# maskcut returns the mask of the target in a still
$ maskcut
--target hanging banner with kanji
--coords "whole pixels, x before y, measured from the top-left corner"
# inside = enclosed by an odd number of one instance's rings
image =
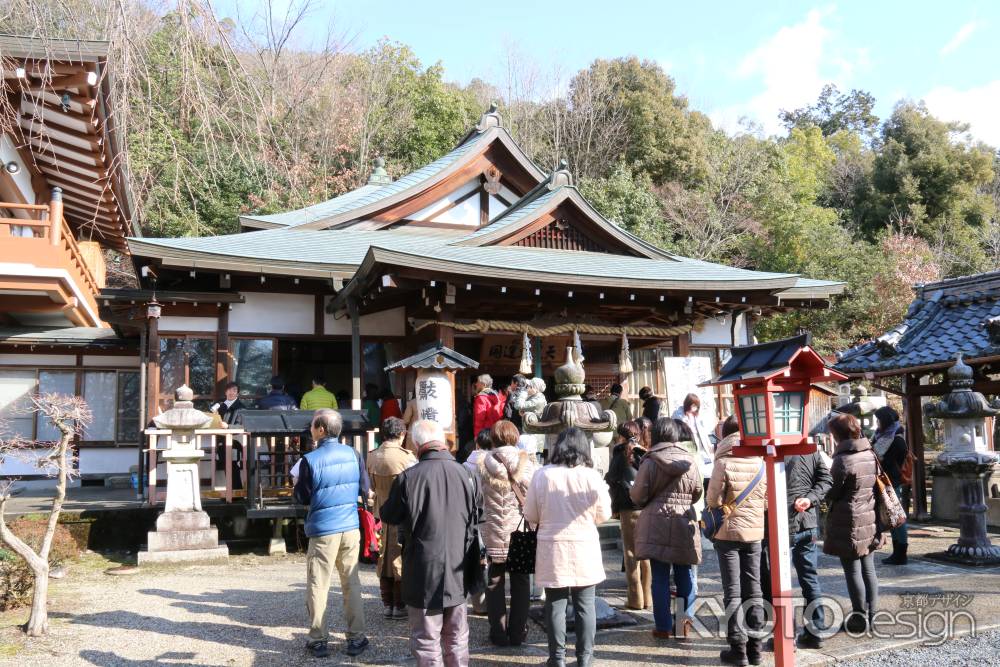
[[[417,414],[417,419],[424,419],[436,422],[449,432],[453,429],[454,409],[454,400],[451,381],[445,371],[434,369],[420,369],[417,375],[415,387],[415,395]]]

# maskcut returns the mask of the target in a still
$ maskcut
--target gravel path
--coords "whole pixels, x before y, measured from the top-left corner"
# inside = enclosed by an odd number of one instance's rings
[[[336,654],[326,661],[312,660],[304,650],[306,623],[304,604],[305,560],[301,553],[280,557],[235,555],[227,563],[148,568],[133,576],[111,577],[103,571],[114,563],[97,554],[88,554],[71,566],[68,577],[52,582],[50,605],[50,635],[28,642],[14,624],[25,622],[26,610],[0,615],[0,664],[37,667],[190,665],[209,666],[331,665],[352,664],[387,665],[411,664],[405,621],[384,621],[373,566],[363,566],[361,575],[371,648],[356,661]],[[951,640],[934,649],[893,640],[853,639],[841,634],[830,639],[822,651],[798,651],[797,664],[914,665],[1000,665],[1000,586],[1000,568],[969,570],[917,559],[903,568],[878,566],[882,595],[879,609],[898,610],[905,597],[916,593],[963,593],[969,597],[968,608],[982,629],[980,637]],[[670,664],[715,665],[724,642],[716,636],[681,643],[657,641],[651,637],[652,614],[636,611],[637,626],[598,633],[595,663],[602,666],[635,667]],[[532,621],[527,645],[514,649],[497,649],[489,645],[487,619],[470,616],[472,665],[543,664],[547,653],[543,628]],[[620,550],[604,553],[608,579],[598,592],[613,606],[623,607],[624,583]],[[846,605],[843,575],[836,559],[821,556],[820,573],[824,590]],[[720,590],[715,552],[706,547],[698,581],[699,598],[717,596]],[[939,549],[954,539],[953,530],[936,533],[912,531],[911,550],[917,552]],[[341,649],[343,621],[337,583],[331,590],[331,627],[335,630],[333,649]],[[703,610],[699,617],[709,628],[718,627],[710,613]]]
[[[1000,631],[995,630],[982,633],[974,637],[968,636],[952,640],[936,647],[914,646],[902,649],[880,652],[858,660],[851,660],[840,663],[851,667],[899,667],[915,665],[924,665],[937,667],[973,665],[980,667],[1000,664]]]

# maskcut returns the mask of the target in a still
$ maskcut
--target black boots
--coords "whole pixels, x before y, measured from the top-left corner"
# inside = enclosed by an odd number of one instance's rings
[[[731,643],[729,648],[720,652],[720,661],[725,665],[733,665],[739,667],[745,667],[748,665],[761,665],[762,658],[760,649],[761,645],[759,640],[751,640],[745,644],[741,643]]]
[[[720,660],[723,665],[731,665],[739,667],[745,667],[750,664],[747,656],[746,645],[741,643],[731,643],[729,648],[720,652]]]
[[[904,565],[908,563],[907,554],[907,544],[892,540],[893,549],[892,554],[882,560],[882,563],[886,565]]]

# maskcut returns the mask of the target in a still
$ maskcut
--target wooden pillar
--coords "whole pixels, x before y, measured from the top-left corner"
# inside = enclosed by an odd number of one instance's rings
[[[218,326],[216,346],[216,397],[224,398],[225,385],[230,381],[231,373],[231,359],[229,351],[230,342],[229,335],[229,304],[221,304],[218,319]]]
[[[689,333],[683,333],[674,336],[672,343],[672,348],[673,356],[678,357],[687,357],[689,354]]]
[[[147,377],[148,383],[147,402],[147,408],[143,427],[148,424],[152,417],[159,413],[159,363],[160,359],[159,354],[160,348],[158,330],[158,318],[148,318],[148,335],[147,340],[148,348]]]
[[[915,459],[914,464],[913,487],[914,504],[913,511],[915,518],[921,521],[929,519],[926,494],[926,469],[924,459],[924,435],[923,428],[921,398],[914,390],[915,384],[910,376],[905,376],[904,380],[906,423],[906,435]]]
[[[360,317],[358,305],[356,298],[350,297],[347,301],[349,315],[351,323],[351,355],[352,377],[352,398],[351,409],[360,410],[362,406],[361,355],[360,328]]]
[[[437,340],[440,340],[444,346],[454,349],[455,343],[455,333],[453,327],[443,326],[439,322],[454,322],[454,305],[446,303],[442,305],[441,311],[437,315],[437,321],[439,323],[435,325]]]
[[[146,328],[142,327],[139,333],[140,373],[139,404],[138,408],[139,430],[137,476],[138,477],[136,491],[137,500],[143,500],[144,488],[142,479],[145,469],[145,445],[146,441],[143,432],[147,423],[146,408],[148,400],[147,393],[148,386],[147,381],[147,337]]]

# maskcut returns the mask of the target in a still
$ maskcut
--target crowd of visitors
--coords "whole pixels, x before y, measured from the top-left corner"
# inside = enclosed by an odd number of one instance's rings
[[[494,391],[490,376],[479,376],[472,406],[477,430],[473,448],[462,449],[461,464],[449,448],[440,425],[420,419],[409,425],[394,415],[381,421],[382,445],[368,455],[366,466],[352,449],[339,443],[340,415],[329,407],[316,410],[311,429],[317,448],[304,456],[294,497],[308,508],[307,605],[311,624],[308,647],[317,657],[329,654],[326,600],[332,570],[337,569],[343,593],[348,655],[359,655],[367,646],[358,579],[358,500],[371,503],[382,524],[378,575],[386,619],[408,619],[411,649],[418,665],[468,665],[468,610],[488,616],[492,644],[518,647],[528,639],[532,587],[542,588],[550,665],[565,665],[567,606],[572,604],[577,665],[593,665],[596,625],[596,588],[606,578],[597,526],[615,516],[621,522],[628,609],[653,609],[654,638],[681,642],[688,636],[698,592],[697,569],[702,560],[703,539],[699,526],[699,505],[722,509],[723,521],[710,540],[718,559],[727,620],[728,647],[719,654],[723,665],[760,665],[764,650],[758,631],[765,623],[765,600],[771,598],[766,526],[767,486],[763,458],[734,455],[741,436],[736,416],[729,416],[712,432],[700,417],[697,396],[691,395],[674,417],[663,413],[662,401],[643,388],[643,416],[619,424],[607,475],[603,479],[593,466],[589,436],[579,428],[567,428],[548,446],[541,466],[532,435],[522,436],[509,406],[522,415],[530,380],[515,378],[507,392]],[[840,558],[853,607],[842,629],[853,633],[866,631],[877,608],[878,587],[872,555],[882,542],[882,528],[876,523],[875,481],[878,461],[901,487],[907,447],[894,410],[881,410],[873,444],[862,435],[858,419],[841,413],[828,421],[835,446],[831,467],[820,452],[786,458],[786,502],[792,562],[807,604],[821,595],[817,566],[821,502],[827,506],[823,552]],[[815,605],[795,640],[800,647],[819,648],[831,631],[821,605]],[[895,530],[893,562],[906,562],[906,533]],[[621,405],[621,387],[607,405],[631,416]]]

